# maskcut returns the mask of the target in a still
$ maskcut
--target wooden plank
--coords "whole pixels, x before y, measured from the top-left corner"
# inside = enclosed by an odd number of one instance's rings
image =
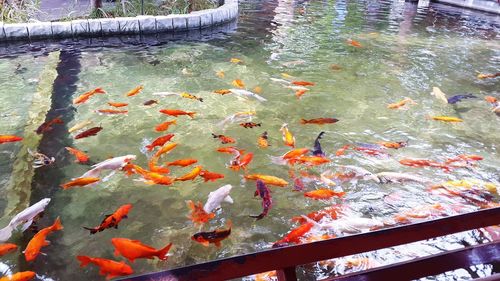
[[[380,249],[427,239],[473,229],[500,224],[500,207],[497,207],[459,215],[374,231],[365,233],[281,248],[265,250],[261,252],[242,255],[175,269],[171,270],[128,277],[120,280],[140,281],[151,280],[168,280],[169,277],[173,277],[180,281],[195,280],[199,281],[208,280],[224,280],[251,275],[257,273],[295,266],[338,257]]]
[[[395,275],[399,281],[419,279],[423,277],[437,275],[449,271],[473,265],[492,263],[496,262],[500,262],[500,242],[489,242],[491,243],[477,245],[424,257],[380,267],[375,268],[323,280],[328,281],[382,281],[391,280]]]
[[[276,270],[277,274],[278,281],[297,281],[296,268],[295,266],[291,267],[288,267],[284,269],[280,270]]]

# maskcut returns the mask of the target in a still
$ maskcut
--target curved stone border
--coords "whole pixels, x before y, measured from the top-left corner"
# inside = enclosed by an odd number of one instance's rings
[[[34,40],[52,38],[93,37],[127,34],[152,34],[183,31],[203,28],[218,25],[235,19],[238,15],[238,0],[225,0],[225,4],[217,8],[193,12],[189,14],[176,14],[165,16],[145,16],[93,19],[83,20],[75,20],[63,22],[59,21],[49,22],[24,23],[6,24],[0,21],[0,42],[4,41],[21,40]]]

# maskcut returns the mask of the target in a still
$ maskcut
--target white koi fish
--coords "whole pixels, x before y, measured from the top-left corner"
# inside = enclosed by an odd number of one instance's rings
[[[426,184],[433,183],[430,179],[416,175],[403,173],[391,172],[383,172],[375,174],[377,176],[381,183],[399,183],[409,181],[420,182],[418,183]]]
[[[221,187],[214,191],[209,193],[207,202],[205,204],[203,208],[203,209],[206,213],[210,213],[214,210],[220,208],[222,202],[227,202],[231,204],[235,201],[229,196],[229,194],[233,186],[228,184]]]
[[[51,200],[50,198],[44,198],[35,204],[27,208],[19,213],[13,218],[11,220],[8,225],[4,228],[0,230],[0,242],[7,241],[11,236],[13,231],[17,229],[21,224],[21,231],[25,231],[33,223],[33,219],[42,212],[43,212]]]
[[[114,176],[115,171],[123,167],[128,163],[131,161],[136,159],[136,155],[127,155],[123,156],[112,158],[96,164],[92,166],[92,169],[88,171],[80,177],[99,177],[102,170],[112,170],[112,172],[101,181],[107,181],[113,174]]]
[[[355,172],[357,178],[361,178],[365,180],[373,180],[378,183],[380,183],[380,179],[374,174],[367,170],[363,168],[351,165],[339,165],[340,167],[351,170]]]
[[[267,101],[265,98],[255,93],[251,92],[247,90],[239,89],[229,89],[233,94],[244,97],[252,97],[262,102]]]
[[[318,227],[322,229],[330,229],[335,231],[339,233],[347,233],[351,234],[353,233],[366,232],[375,229],[382,228],[384,225],[384,223],[378,220],[374,219],[359,217],[345,217],[334,220],[329,222],[323,223],[317,223],[316,221],[312,220],[306,216],[302,215],[303,218],[312,223]]]

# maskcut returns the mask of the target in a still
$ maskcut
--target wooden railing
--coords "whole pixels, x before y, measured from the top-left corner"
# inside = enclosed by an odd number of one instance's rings
[[[474,229],[500,224],[500,207],[459,215],[373,231],[365,233],[281,248],[265,250],[265,251],[237,256],[159,272],[129,277],[122,279],[131,281],[176,280],[183,281],[224,280],[236,278],[273,270],[277,270],[279,280],[297,280],[296,273],[296,267],[302,265],[315,262],[409,243]],[[487,243],[404,262],[333,278],[328,280],[396,280],[391,278],[397,276],[397,280],[409,280],[426,276],[430,276],[454,269],[474,265],[500,262],[500,241]]]

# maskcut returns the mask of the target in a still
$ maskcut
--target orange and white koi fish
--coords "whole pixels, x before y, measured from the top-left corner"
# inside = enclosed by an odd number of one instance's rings
[[[222,89],[213,91],[215,93],[221,95],[231,94],[232,92],[228,89]]]
[[[103,88],[98,87],[83,94],[73,100],[73,104],[80,104],[84,103],[91,97],[96,94],[104,94],[107,92],[102,89]]]
[[[167,244],[166,246],[160,249],[156,249],[144,244],[138,240],[133,240],[125,238],[112,238],[111,241],[115,249],[115,257],[120,255],[126,258],[133,263],[136,259],[141,258],[145,258],[152,259],[154,256],[161,260],[166,261],[168,258],[168,253],[172,245],[172,243]]]
[[[315,84],[316,83],[305,81],[292,81],[291,84],[298,86],[314,86]]]
[[[132,207],[132,204],[121,205],[112,215],[107,215],[105,219],[103,220],[99,226],[92,228],[86,227],[82,227],[85,229],[90,231],[90,234],[94,234],[102,231],[109,228],[118,228],[118,225],[123,218],[127,218],[129,212]]]
[[[176,135],[173,134],[166,134],[168,135],[157,137],[151,144],[144,146],[146,147],[148,151],[152,151],[156,146],[162,146],[169,141]]]
[[[183,115],[187,115],[191,117],[193,119],[196,113],[197,112],[188,112],[180,110],[170,109],[163,109],[158,112],[160,112],[164,114],[177,117],[178,116]]]
[[[232,85],[234,86],[242,89],[245,88],[245,85],[243,81],[239,79],[236,79],[232,81]]]
[[[477,78],[480,79],[492,78],[496,78],[496,77],[500,76],[500,72],[496,72],[498,73],[487,74],[483,74],[481,73],[477,75]]]
[[[24,138],[13,135],[0,135],[0,144],[11,142],[16,142],[24,140],[22,139]]]
[[[119,262],[107,259],[99,258],[95,257],[81,256],[77,256],[77,258],[80,262],[80,267],[86,267],[90,262],[94,264],[100,268],[99,273],[101,275],[106,276],[106,281],[116,277],[129,275],[133,273],[133,269],[123,261]]]
[[[268,175],[258,174],[248,174],[250,175],[245,175],[244,178],[248,180],[260,180],[267,184],[282,187],[284,187],[288,185],[288,182],[278,177]]]
[[[144,87],[145,86],[142,85],[138,86],[126,93],[126,96],[129,97],[134,96],[140,93],[144,88]]]
[[[212,133],[212,135],[214,138],[218,138],[220,140],[222,144],[235,143],[236,141],[236,140],[230,137],[223,135],[217,135]]]
[[[315,124],[320,125],[329,124],[333,124],[339,121],[338,119],[334,118],[316,118],[314,119],[307,120],[305,119],[301,119],[300,122],[302,124]]]
[[[180,177],[175,178],[174,180],[177,181],[184,181],[193,180],[198,176],[199,176],[202,170],[202,166],[196,166],[195,168],[186,174]]]
[[[36,273],[32,271],[24,271],[22,272],[18,272],[14,274],[10,275],[7,275],[1,278],[0,277],[0,281],[27,281],[31,280],[36,277]]]
[[[128,103],[111,102],[110,102],[106,103],[110,106],[118,108],[128,106]]]
[[[6,244],[0,244],[0,256],[1,256],[5,255],[14,251],[18,248],[16,244],[8,243],[4,243]]]
[[[210,172],[206,170],[202,170],[200,173],[200,176],[204,178],[204,182],[211,181],[215,181],[215,180],[224,178],[224,175],[222,174],[211,172]]]
[[[89,156],[85,154],[85,153],[79,150],[69,147],[65,147],[67,151],[75,156],[76,158],[75,162],[84,163],[88,162],[89,158]]]
[[[187,201],[186,201],[188,208],[192,210],[188,217],[194,224],[198,224],[202,225],[206,223],[215,217],[215,213],[212,212],[210,213],[205,212],[203,208],[202,202],[199,202],[195,204],[193,201],[189,200]]]
[[[209,232],[201,232],[194,234],[191,238],[192,240],[202,244],[204,246],[208,247],[210,243],[215,244],[216,247],[221,247],[221,241],[227,238],[231,233],[232,222],[228,221],[227,225],[227,229],[217,229],[213,231]]]
[[[55,231],[64,229],[59,218],[59,216],[52,225],[48,227],[44,228],[35,234],[34,236],[29,242],[24,252],[25,257],[26,261],[33,261],[40,253],[41,248],[50,244],[46,239],[48,235]]]
[[[160,132],[168,130],[169,126],[172,125],[176,125],[177,123],[176,119],[175,119],[171,121],[167,121],[160,124],[155,127],[155,131]]]
[[[260,135],[257,141],[259,147],[264,148],[268,148],[266,147],[270,146],[268,142],[268,134],[266,130],[261,136]]]
[[[357,41],[352,39],[349,39],[345,42],[347,42],[347,44],[354,47],[361,48],[363,47],[360,42]]]
[[[304,195],[306,197],[317,200],[320,199],[328,199],[335,196],[338,197],[343,197],[345,194],[345,192],[339,192],[328,189],[324,189],[322,188],[313,191],[305,192]]]
[[[166,163],[164,163],[168,166],[177,166],[184,167],[189,166],[193,164],[198,162],[198,160],[194,159],[181,159]]]
[[[128,112],[128,110],[123,110],[107,109],[100,109],[96,110],[97,113],[106,114],[127,114]]]
[[[439,121],[448,122],[463,122],[463,120],[459,118],[455,117],[445,116],[430,116],[431,119]]]
[[[237,159],[236,161],[232,161],[235,163],[233,163],[228,167],[231,169],[235,171],[240,171],[238,170],[242,169],[246,170],[246,168],[253,158],[253,153],[247,153],[240,158],[242,159]]]
[[[292,229],[287,235],[280,240],[274,243],[272,247],[274,248],[279,247],[285,246],[292,243],[299,244],[301,243],[300,239],[311,230],[314,225],[314,224],[309,222],[301,225],[296,228]]]
[[[416,105],[417,103],[410,98],[406,97],[404,99],[398,102],[389,104],[387,107],[387,108],[392,109],[400,109],[406,105]]]
[[[77,178],[71,181],[61,185],[62,188],[66,190],[67,189],[77,186],[81,187],[95,183],[101,180],[99,179],[101,178],[89,177],[80,177],[82,178]]]
[[[246,150],[239,149],[233,146],[228,146],[230,147],[221,147],[217,149],[217,151],[223,153],[227,153],[232,154],[238,157],[246,152],[244,151]]]
[[[295,147],[295,138],[290,131],[289,132],[288,126],[285,122],[281,127],[280,131],[282,132],[283,136],[283,140],[286,146]]]

